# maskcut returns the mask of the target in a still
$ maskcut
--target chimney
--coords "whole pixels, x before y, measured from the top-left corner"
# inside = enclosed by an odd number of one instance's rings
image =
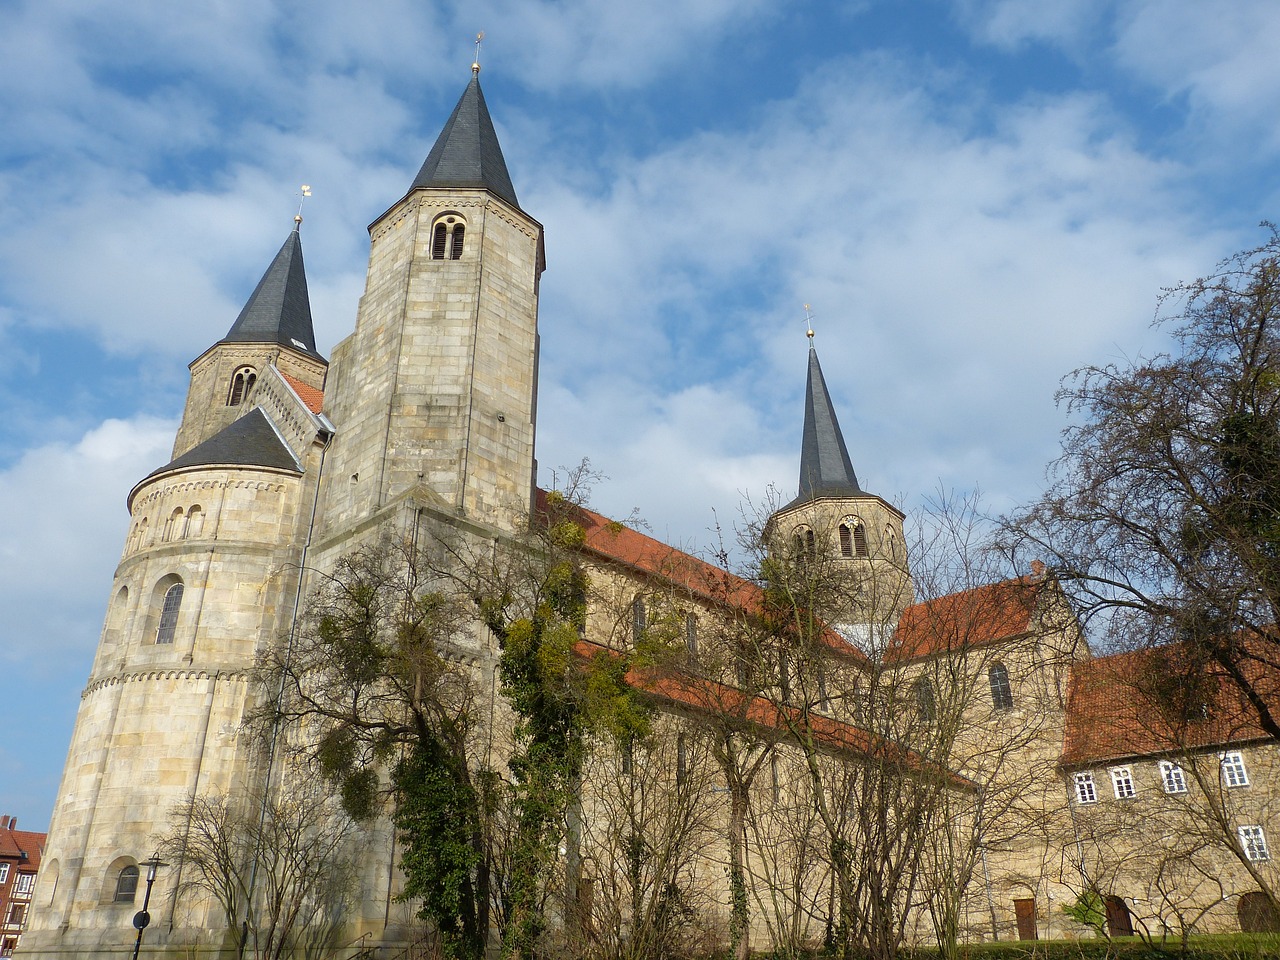
[[[0,830],[10,829],[10,817],[6,815],[7,816],[0,817]]]
[[[9,822],[8,826],[10,830],[16,830],[17,821],[15,816],[9,818]]]

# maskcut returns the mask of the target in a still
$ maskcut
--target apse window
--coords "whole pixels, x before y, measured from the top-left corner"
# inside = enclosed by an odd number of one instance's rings
[[[173,644],[184,588],[182,583],[173,583],[165,592],[157,629],[156,644]]]
[[[133,903],[135,899],[139,876],[139,868],[135,865],[127,865],[121,869],[118,875],[113,900],[117,903]]]

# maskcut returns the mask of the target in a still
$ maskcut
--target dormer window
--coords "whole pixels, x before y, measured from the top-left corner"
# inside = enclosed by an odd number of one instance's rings
[[[431,258],[435,260],[451,259],[456,260],[460,259],[463,253],[466,229],[465,224],[461,217],[454,215],[446,215],[437,220],[432,230],[432,239]]]
[[[239,406],[257,381],[256,370],[252,367],[245,366],[236,371],[232,378],[226,406]]]

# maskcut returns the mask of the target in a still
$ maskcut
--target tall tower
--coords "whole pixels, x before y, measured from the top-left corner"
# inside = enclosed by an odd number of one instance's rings
[[[258,654],[287,634],[308,587],[301,570],[324,570],[406,511],[487,539],[512,528],[533,504],[538,288],[544,262],[541,225],[519,207],[476,71],[407,194],[372,224],[368,278],[353,332],[335,351],[331,367],[316,350],[299,232],[290,233],[228,333],[191,363],[191,384],[171,461],[138,482],[128,497],[131,525],[91,674],[79,710],[22,955],[47,958],[125,952],[130,944],[139,864],[153,852],[175,806],[190,796],[245,795],[263,775],[241,723],[255,697],[249,673]],[[220,908],[179,894],[188,868],[175,863],[160,875],[151,902],[150,946],[206,945],[222,938]],[[383,821],[366,833],[362,898],[354,922],[386,930],[411,909],[398,903],[393,832]],[[477,639],[476,662],[489,654]]]
[[[868,652],[886,638],[902,609],[914,601],[914,593],[903,536],[903,513],[880,496],[862,489],[851,461],[810,333],[804,424],[802,437],[798,496],[772,515],[767,530],[772,552],[785,555],[822,557],[832,571],[847,572],[859,582],[860,601],[847,613],[848,619],[840,628]]]
[[[336,348],[325,409],[340,427],[327,469],[322,501],[322,536],[334,537],[407,498],[429,504],[443,514],[506,530],[531,508],[535,469],[534,436],[537,380],[539,279],[545,265],[542,226],[520,209],[474,66],[474,74],[406,195],[372,224],[369,268],[354,333]]]
[[[127,952],[133,936],[129,922],[142,900],[136,892],[140,863],[153,853],[175,807],[191,795],[213,796],[241,791],[250,775],[252,748],[240,726],[251,692],[249,673],[258,654],[289,626],[323,445],[331,431],[315,403],[326,365],[316,350],[297,230],[291,233],[226,337],[193,361],[191,385],[173,459],[141,480],[128,495],[131,529],[113,580],[104,629],[79,709],[21,955],[39,957],[89,956],[101,951]],[[171,935],[184,866],[173,863],[162,875],[150,903],[153,943]],[[218,916],[184,915],[181,921],[208,928],[222,923]]]

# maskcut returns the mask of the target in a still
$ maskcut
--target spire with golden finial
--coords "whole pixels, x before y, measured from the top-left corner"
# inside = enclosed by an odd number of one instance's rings
[[[483,31],[479,31],[474,42],[476,47],[475,56],[471,69],[474,75],[478,76],[481,68],[480,63],[480,56],[481,44],[485,35]]]
[[[299,230],[300,226],[303,221],[302,210],[305,199],[311,196],[311,186],[304,184],[300,188],[299,203],[297,211],[294,218],[295,227],[295,231]]]
[[[813,316],[811,310],[810,304],[806,303],[802,306],[804,306],[807,331],[806,335],[812,345],[815,335],[812,323]]]

